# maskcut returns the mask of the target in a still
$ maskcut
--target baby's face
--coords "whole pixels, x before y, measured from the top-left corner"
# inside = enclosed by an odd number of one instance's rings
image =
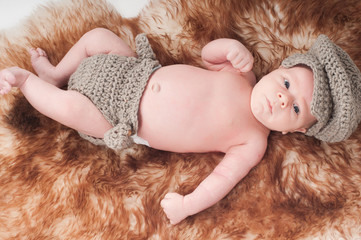
[[[271,130],[277,131],[285,133],[290,132],[306,132],[306,130],[316,122],[316,118],[312,115],[310,111],[313,89],[313,74],[311,70],[305,67],[300,66],[296,66],[288,69],[281,67],[265,76],[256,84],[252,92],[251,101],[251,109],[257,120]]]

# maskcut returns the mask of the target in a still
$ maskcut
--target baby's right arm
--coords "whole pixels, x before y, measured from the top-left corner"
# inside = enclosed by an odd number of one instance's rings
[[[253,67],[254,58],[247,48],[240,42],[234,39],[221,38],[210,42],[202,50],[202,59],[206,67],[211,70],[216,71],[224,71],[222,70],[237,72],[241,72],[245,73],[251,71]]]
[[[167,193],[161,203],[164,211],[172,224],[176,224],[188,216],[195,214],[215,204],[227,195],[239,181],[241,181],[255,165],[259,163],[263,156],[267,146],[267,139],[262,137],[250,139],[246,144],[234,146],[229,149],[223,159],[208,177],[203,180],[193,192],[183,196],[177,193]]]

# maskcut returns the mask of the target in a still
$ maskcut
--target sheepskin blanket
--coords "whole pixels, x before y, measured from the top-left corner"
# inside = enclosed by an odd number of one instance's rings
[[[349,140],[336,144],[328,144],[300,134],[282,135],[276,132],[270,135],[268,149],[262,161],[222,200],[212,207],[183,221],[177,225],[170,225],[160,206],[160,201],[167,192],[174,191],[184,194],[191,192],[212,170],[224,155],[217,153],[193,154],[179,154],[159,151],[143,146],[136,146],[121,152],[94,145],[84,140],[74,131],[43,116],[33,109],[19,91],[14,89],[11,94],[0,97],[0,239],[206,239],[361,239],[361,128],[357,130]],[[31,70],[27,47],[41,47],[46,50],[52,63],[56,64],[69,49],[85,32],[97,27],[105,27],[118,34],[134,48],[134,35],[143,32],[147,33],[161,64],[186,63],[200,66],[200,50],[210,40],[222,37],[235,38],[244,43],[255,56],[255,71],[258,78],[279,66],[282,59],[295,52],[305,52],[320,33],[325,34],[349,53],[357,65],[361,68],[361,0],[335,0],[331,1],[295,0],[154,0],[135,18],[123,19],[113,7],[102,0],[63,0],[38,8],[22,25],[0,33],[0,68],[16,65]]]

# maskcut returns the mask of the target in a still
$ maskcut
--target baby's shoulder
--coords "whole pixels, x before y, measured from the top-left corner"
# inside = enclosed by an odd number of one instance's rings
[[[247,161],[253,166],[259,163],[262,159],[266,151],[267,147],[267,138],[265,135],[261,134],[255,134],[251,136],[250,135],[248,140],[241,144],[232,147],[225,153],[231,153],[236,155],[245,156],[247,157]]]
[[[220,74],[224,74],[223,75],[222,79],[227,79],[239,82],[249,85],[253,87],[256,83],[256,77],[253,71],[248,72],[244,73],[236,72],[225,71],[221,71]]]
[[[265,151],[265,150],[267,147],[268,141],[268,137],[270,133],[271,132],[267,129],[260,128],[254,127],[256,128],[250,128],[248,132],[249,136],[248,135],[247,145],[249,145],[249,147],[255,150],[257,149],[259,151]]]
[[[256,82],[256,77],[253,71],[251,71],[244,73],[240,73],[241,76],[253,86],[255,85],[257,81]]]

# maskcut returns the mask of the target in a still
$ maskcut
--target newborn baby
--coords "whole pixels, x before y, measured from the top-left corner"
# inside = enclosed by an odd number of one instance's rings
[[[41,113],[63,124],[79,131],[80,135],[95,144],[103,144],[114,149],[122,149],[130,146],[134,141],[157,149],[176,152],[224,152],[225,156],[210,175],[191,193],[184,196],[174,193],[166,194],[161,204],[171,223],[176,224],[188,216],[195,214],[211,206],[220,200],[263,158],[267,145],[267,140],[270,130],[284,132],[302,132],[327,141],[340,141],[351,135],[359,123],[360,110],[351,108],[353,119],[346,117],[346,124],[339,124],[338,120],[345,112],[339,109],[337,104],[344,101],[334,98],[333,81],[346,81],[358,95],[355,99],[360,104],[360,72],[346,53],[324,36],[320,36],[308,53],[286,59],[283,66],[265,76],[256,84],[255,76],[252,71],[253,57],[243,44],[233,39],[217,39],[207,44],[202,51],[202,58],[206,69],[181,64],[161,67],[156,59],[146,36],[142,34],[136,37],[136,53],[122,40],[118,36],[106,29],[94,29],[83,36],[69,51],[57,66],[53,66],[49,61],[44,51],[38,48],[30,51],[32,64],[38,76],[18,67],[5,69],[0,72],[0,93],[5,94],[13,87],[18,87],[30,103]],[[342,58],[332,58],[331,63],[346,73],[336,80],[333,68],[327,68],[330,60],[324,61],[326,56],[342,55]],[[331,136],[323,131],[329,126],[336,127],[337,134]],[[329,106],[322,99],[337,101]],[[58,88],[68,84],[68,91]],[[318,103],[322,108],[319,112]],[[329,53],[330,48],[335,49]]]

